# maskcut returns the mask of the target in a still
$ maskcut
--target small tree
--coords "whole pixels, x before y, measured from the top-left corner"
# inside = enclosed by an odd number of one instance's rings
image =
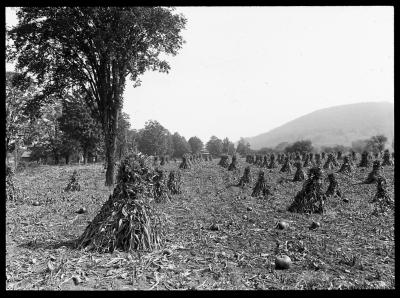
[[[189,138],[188,142],[190,146],[192,154],[196,154],[200,152],[203,148],[203,143],[198,137],[194,136],[194,137]]]
[[[371,137],[368,141],[368,151],[376,152],[377,153],[381,153],[384,149],[388,139],[387,138],[386,136],[382,135],[378,135]]]
[[[165,128],[157,121],[150,120],[145,123],[145,127],[140,132],[140,137],[138,143],[138,149],[143,153],[149,155],[164,155],[168,151],[169,139],[168,141],[169,135],[169,131]]]
[[[241,137],[238,143],[236,150],[240,155],[244,156],[248,154],[249,154],[250,148],[250,144],[245,139]]]
[[[178,132],[175,132],[172,136],[173,157],[177,158],[181,158],[185,153],[189,153],[190,151],[190,146],[188,142],[186,141],[185,137],[181,136]]]
[[[207,141],[206,147],[210,154],[217,156],[221,155],[223,147],[222,142],[223,141],[215,136],[212,136],[208,142]]]

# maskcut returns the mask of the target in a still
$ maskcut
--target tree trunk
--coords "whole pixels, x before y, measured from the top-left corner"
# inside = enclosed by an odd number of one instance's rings
[[[65,154],[65,161],[66,165],[69,165],[69,154]]]
[[[16,143],[14,151],[14,162],[15,172],[17,171],[18,161],[18,146]]]
[[[54,159],[55,165],[58,165],[59,163],[59,155],[58,154],[54,154]]]
[[[109,129],[105,131],[105,151],[107,168],[106,171],[106,179],[105,186],[113,186],[114,182],[114,176],[116,145],[116,135],[119,112],[119,109],[114,109],[113,113],[108,122],[109,123],[108,127]]]
[[[85,166],[87,163],[88,153],[86,149],[84,149],[83,152],[83,162]]]

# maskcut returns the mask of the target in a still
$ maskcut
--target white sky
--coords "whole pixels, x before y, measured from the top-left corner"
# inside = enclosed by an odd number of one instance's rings
[[[158,121],[172,133],[176,131],[187,138],[197,135],[205,144],[212,135],[236,141],[242,136],[249,137],[266,132],[289,121],[318,109],[337,105],[373,101],[394,101],[394,9],[389,6],[344,7],[178,7],[176,11],[184,13],[188,21],[183,35],[186,42],[177,56],[168,58],[172,69],[168,75],[150,71],[141,77],[142,86],[134,89],[128,80],[124,95],[125,101],[123,110],[130,115],[132,128],[142,129],[146,121],[152,119]],[[6,7],[6,24],[11,25],[16,23],[15,11]],[[7,69],[13,68],[7,64]]]

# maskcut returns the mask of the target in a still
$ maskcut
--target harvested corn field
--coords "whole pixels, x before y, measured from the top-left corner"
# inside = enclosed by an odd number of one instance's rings
[[[371,168],[356,168],[352,175],[335,174],[339,186],[348,201],[333,196],[325,201],[323,214],[293,213],[286,211],[305,182],[291,182],[294,174],[282,173],[279,168],[266,170],[250,164],[251,182],[242,187],[231,186],[238,184],[247,164],[243,158],[237,158],[238,171],[230,171],[218,165],[218,159],[184,170],[179,170],[179,163],[171,163],[161,167],[166,173],[173,170],[181,175],[181,193],[174,195],[169,202],[161,203],[151,202],[150,206],[163,222],[162,246],[151,251],[134,250],[130,252],[117,249],[106,253],[75,248],[75,241],[81,236],[112,194],[104,185],[103,165],[44,166],[16,174],[14,178],[16,186],[23,190],[23,199],[7,202],[6,231],[6,257],[7,289],[68,289],[127,289],[316,289],[394,288],[394,213],[390,208],[384,213],[372,215],[375,205],[371,202],[376,195],[377,185],[362,183]],[[250,196],[260,170],[265,172],[265,180],[274,192],[266,199]],[[64,188],[75,170],[80,173],[81,192],[65,192]],[[393,180],[394,167],[386,166],[381,170],[386,178],[386,191],[394,199]],[[292,263],[289,269],[279,270],[275,268],[275,258],[282,254],[289,256]],[[275,226],[283,219],[289,226],[281,230]],[[322,179],[322,192],[326,191],[329,181]],[[320,227],[313,229],[309,228],[313,221],[320,223]],[[87,213],[77,214],[80,207],[85,207]],[[39,201],[39,206],[32,206],[33,201]],[[286,183],[276,183],[283,178]]]

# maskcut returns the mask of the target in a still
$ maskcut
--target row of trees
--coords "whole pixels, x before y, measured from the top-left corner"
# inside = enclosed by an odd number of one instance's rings
[[[61,101],[55,101],[39,107],[38,115],[33,116],[30,104],[32,99],[37,91],[37,87],[32,82],[24,87],[13,82],[18,78],[16,73],[7,72],[6,97],[7,122],[6,146],[7,151],[17,153],[21,147],[28,147],[32,152],[31,159],[36,161],[51,157],[57,165],[63,157],[68,165],[71,156],[83,156],[85,162],[93,157],[105,157],[104,150],[104,136],[101,124],[91,114],[80,94],[76,93],[72,96],[67,96]],[[118,119],[118,124],[116,134],[116,159],[120,160],[129,152],[137,150],[149,155],[167,155],[180,158],[184,153],[199,153],[204,147],[203,143],[196,135],[187,140],[176,131],[173,135],[157,121],[147,121],[143,129],[139,130],[131,129],[129,114],[122,113]],[[18,162],[18,153],[14,159]]]
[[[382,152],[385,148],[388,141],[387,137],[383,135],[376,135],[368,139],[360,140],[352,142],[351,146],[336,145],[330,146],[321,146],[318,151],[332,152],[336,152],[340,151],[344,152],[352,150],[361,154],[363,151]],[[314,148],[310,140],[300,140],[293,143],[283,142],[279,144],[273,148],[264,147],[257,151],[249,150],[248,152],[261,154],[265,154],[273,152],[300,152],[300,153],[317,151],[317,148]],[[393,137],[392,146],[394,149],[394,139]]]
[[[145,123],[145,127],[137,132],[137,140],[138,150],[149,155],[168,155],[174,157],[182,157],[183,154],[188,153],[199,153],[203,148],[203,142],[198,137],[194,136],[187,140],[177,132],[172,134],[156,120],[150,120]]]

